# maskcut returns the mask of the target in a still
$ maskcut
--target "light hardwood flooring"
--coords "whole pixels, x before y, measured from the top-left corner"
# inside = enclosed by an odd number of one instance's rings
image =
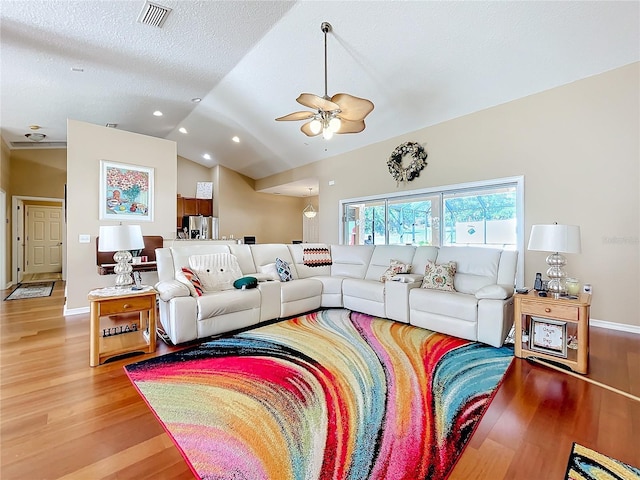
[[[58,281],[51,297],[5,302],[0,302],[1,460],[0,475],[3,480],[68,479],[186,479],[194,477],[177,449],[131,384],[123,371],[122,365],[175,350],[159,341],[156,353],[132,357],[93,368],[89,367],[89,314],[63,317],[64,283]],[[452,474],[450,480],[489,479],[562,479],[573,441],[640,467],[640,402],[566,374],[516,359]],[[640,397],[640,336],[592,328],[589,377]]]

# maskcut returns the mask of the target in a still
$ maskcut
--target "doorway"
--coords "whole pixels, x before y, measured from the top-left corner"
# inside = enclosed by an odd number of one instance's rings
[[[64,200],[55,198],[13,196],[12,208],[13,228],[13,265],[12,272],[14,284],[31,280],[50,279],[64,279],[65,262],[64,247],[66,231],[64,215]]]

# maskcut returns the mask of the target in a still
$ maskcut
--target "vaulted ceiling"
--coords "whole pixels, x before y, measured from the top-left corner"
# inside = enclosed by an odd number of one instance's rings
[[[159,0],[154,3],[171,9],[161,28],[138,22],[145,0],[46,0],[2,1],[0,5],[1,25],[1,125],[3,139],[13,148],[19,148],[32,124],[40,126],[46,142],[65,142],[67,118],[103,125],[117,124],[116,128],[177,141],[179,155],[207,166],[219,164],[257,179],[622,66],[640,60],[640,3],[636,1],[509,2],[469,1],[447,2],[425,1],[207,1]],[[328,94],[344,92],[369,99],[376,105],[362,134],[336,135],[330,140],[306,137],[299,129],[303,122],[274,122],[274,118],[305,108],[294,101],[301,92],[324,94],[324,42],[320,26],[323,21],[331,22],[334,31],[328,35]],[[309,194],[305,185],[299,194]]]

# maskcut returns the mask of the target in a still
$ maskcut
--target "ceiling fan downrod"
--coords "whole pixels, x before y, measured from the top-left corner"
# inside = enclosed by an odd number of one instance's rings
[[[324,34],[324,87],[325,85],[324,93],[324,97],[326,100],[330,100],[330,97],[328,96],[327,79],[327,33],[333,30],[331,24],[327,22],[323,22],[321,25],[321,30]]]

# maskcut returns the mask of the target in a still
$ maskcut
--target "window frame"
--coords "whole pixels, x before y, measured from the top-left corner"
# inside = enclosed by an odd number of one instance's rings
[[[385,218],[385,225],[388,224],[388,212],[389,202],[404,199],[409,200],[413,197],[433,196],[438,195],[441,199],[447,194],[467,192],[476,190],[505,187],[515,185],[516,195],[516,243],[515,248],[518,252],[516,285],[524,285],[524,251],[525,237],[524,230],[525,226],[524,205],[524,176],[515,176],[494,179],[431,187],[420,189],[350,198],[339,200],[339,224],[338,228],[339,238],[339,244],[345,244],[346,207],[355,203],[367,203],[380,202],[384,204]],[[385,244],[389,245],[389,229],[385,227]]]

